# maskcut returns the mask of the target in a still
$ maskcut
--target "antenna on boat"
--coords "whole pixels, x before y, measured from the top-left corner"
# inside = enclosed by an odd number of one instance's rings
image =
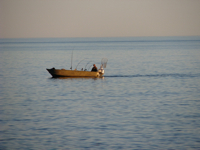
[[[72,66],[73,56],[73,51],[72,49],[71,60],[71,65],[70,69],[72,70]]]
[[[106,68],[107,63],[108,59],[106,58],[102,58],[101,62],[101,66],[104,68]]]
[[[75,69],[77,69],[77,68],[80,63],[81,62],[86,59],[88,58],[85,58],[81,60],[77,65]]]

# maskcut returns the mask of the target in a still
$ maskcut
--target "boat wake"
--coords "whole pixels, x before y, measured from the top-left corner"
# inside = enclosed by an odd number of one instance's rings
[[[127,78],[136,77],[176,77],[180,78],[185,77],[200,77],[200,74],[180,74],[177,73],[173,74],[154,74],[140,75],[141,74],[133,75],[110,75],[106,76],[106,75],[103,77],[129,77]]]

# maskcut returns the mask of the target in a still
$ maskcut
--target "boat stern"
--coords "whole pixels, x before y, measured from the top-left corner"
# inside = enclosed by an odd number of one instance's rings
[[[104,69],[101,67],[98,71],[100,77],[104,75]]]

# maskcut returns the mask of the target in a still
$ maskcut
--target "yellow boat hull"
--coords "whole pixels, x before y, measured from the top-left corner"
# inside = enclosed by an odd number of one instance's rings
[[[73,70],[57,69],[53,68],[51,69],[47,69],[47,70],[52,76],[53,77],[99,77],[103,75],[98,72],[86,71]]]

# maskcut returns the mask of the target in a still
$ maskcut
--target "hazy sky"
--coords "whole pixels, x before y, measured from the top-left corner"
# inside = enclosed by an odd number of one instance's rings
[[[134,36],[185,36],[200,35],[200,0],[0,0],[0,38],[11,38],[44,37],[111,37]]]

